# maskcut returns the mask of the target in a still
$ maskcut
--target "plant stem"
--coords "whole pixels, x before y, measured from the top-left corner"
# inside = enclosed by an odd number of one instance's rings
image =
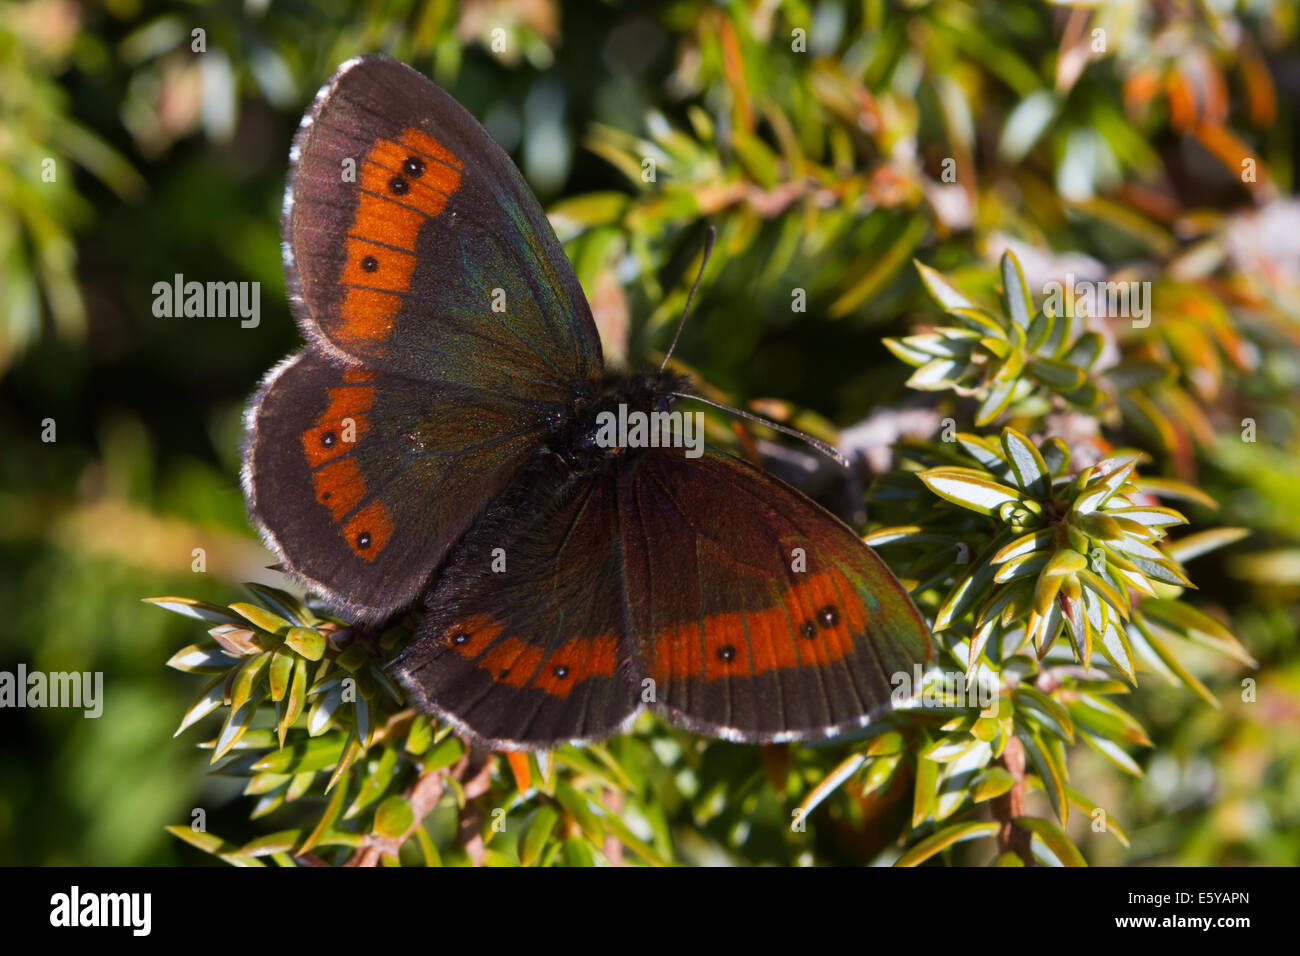
[[[1000,822],[998,837],[999,855],[1009,852],[1015,853],[1026,866],[1036,865],[1032,853],[1030,832],[1016,825],[1015,819],[1024,815],[1025,789],[1024,773],[1025,767],[1025,756],[1023,746],[1018,738],[1011,735],[998,762],[1013,776],[1015,782],[1009,791],[991,801],[991,809],[994,819]]]
[[[489,763],[484,760],[473,760],[474,752],[470,751],[454,765],[421,774],[403,796],[412,809],[413,823],[400,837],[394,838],[370,835],[364,845],[357,850],[345,865],[359,867],[377,867],[385,855],[394,856],[437,805],[443,795],[444,781],[448,776],[460,780],[471,777],[464,785],[467,807],[461,823],[462,838],[475,865],[481,865],[483,847],[472,822],[478,811],[469,801],[485,792],[489,779]],[[478,841],[477,847],[472,842],[476,837]]]

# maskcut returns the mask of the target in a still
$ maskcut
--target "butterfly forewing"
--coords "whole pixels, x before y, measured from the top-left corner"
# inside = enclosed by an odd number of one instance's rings
[[[382,56],[366,56],[344,65],[319,95],[296,141],[283,225],[290,286],[306,334],[366,365],[406,376],[545,400],[564,400],[574,382],[595,378],[602,366],[599,341],[585,297],[542,210],[511,161],[478,122],[453,99],[412,68]]]

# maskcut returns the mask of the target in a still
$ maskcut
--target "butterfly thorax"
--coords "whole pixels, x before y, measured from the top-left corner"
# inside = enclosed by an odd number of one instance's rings
[[[638,454],[646,445],[636,436],[647,435],[650,428],[659,429],[677,401],[675,393],[686,390],[690,381],[688,377],[669,372],[608,373],[596,382],[581,382],[575,386],[570,402],[556,410],[551,417],[547,450],[561,458],[572,470],[583,471],[603,467]]]

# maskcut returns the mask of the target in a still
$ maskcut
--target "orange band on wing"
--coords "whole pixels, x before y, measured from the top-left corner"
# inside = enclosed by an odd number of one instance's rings
[[[312,478],[317,500],[328,508],[335,522],[339,521],[360,504],[366,485],[355,458],[350,456],[330,462],[313,473]]]
[[[328,509],[334,522],[338,523],[362,504],[367,490],[366,482],[357,459],[351,454],[356,445],[369,430],[368,412],[375,401],[375,387],[367,384],[374,376],[373,370],[353,366],[343,371],[344,386],[328,389],[329,405],[312,427],[302,433],[301,439],[317,501]],[[393,531],[393,523],[384,505],[376,500],[362,508],[340,530],[352,552],[371,562],[385,546]]]
[[[567,697],[572,688],[588,678],[613,676],[617,666],[618,640],[612,633],[589,638],[572,638],[549,653],[542,647],[513,636],[497,641],[504,625],[488,614],[475,614],[447,628],[442,639],[446,644],[490,674],[494,682],[520,688],[532,686],[553,696]]]
[[[477,662],[479,667],[487,671],[492,675],[494,682],[507,684],[517,687],[525,686],[541,666],[544,656],[544,649],[527,643],[515,637],[509,637],[494,646]]]
[[[371,159],[386,141],[381,141],[381,145],[372,150],[361,167],[360,186],[364,191],[418,212],[424,217],[431,218],[440,214],[446,205],[449,194],[425,184],[424,180],[433,168],[449,170],[456,180],[453,189],[459,185],[460,174],[438,164],[430,164],[419,179],[406,177],[398,168],[391,168]],[[409,243],[390,243],[413,249],[415,236],[411,235]],[[396,167],[400,167],[401,160],[397,160]]]
[[[348,285],[385,290],[405,291],[409,286],[416,262],[415,256],[375,242],[350,237],[345,242],[347,259],[341,281]]]
[[[344,526],[343,533],[352,551],[366,561],[373,561],[386,545],[392,533],[394,527],[388,511],[380,501],[375,500],[358,512]]]
[[[481,654],[486,646],[499,635],[504,625],[488,614],[476,614],[468,617],[447,629],[443,636],[444,642],[469,660]]]
[[[364,192],[359,194],[358,207],[348,236],[380,242],[413,252],[416,237],[426,217],[420,210],[395,202],[384,196]]]
[[[401,307],[402,301],[398,295],[366,288],[349,288],[342,304],[343,326],[336,331],[345,342],[361,340],[381,340],[387,337],[394,325],[394,318]]]
[[[423,222],[442,213],[451,195],[460,188],[463,163],[436,140],[420,130],[408,128],[396,139],[378,139],[361,161],[357,208],[346,239],[347,259],[339,281],[347,290],[340,307],[341,323],[334,330],[345,342],[382,341],[392,332],[395,317],[402,305],[401,295],[409,290],[415,265],[414,250]]]
[[[452,167],[456,170],[463,170],[463,164],[459,158],[446,149],[436,140],[424,132],[409,127],[402,135],[402,144]]]
[[[566,697],[574,686],[593,676],[612,676],[616,670],[618,641],[613,635],[608,633],[597,637],[571,639],[552,652],[545,661],[533,685],[553,696]]]
[[[703,622],[703,641],[698,621],[665,629],[654,636],[650,676],[660,680],[694,677],[713,680],[731,676],[747,677],[773,670],[826,665],[854,653],[853,634],[865,634],[866,618],[860,603],[850,598],[855,593],[846,576],[836,568],[829,571],[809,576],[807,580],[784,591],[781,601],[761,611],[721,613],[707,616]],[[850,596],[847,607],[840,595]]]
[[[314,469],[351,451],[355,442],[368,430],[368,418],[365,414],[374,402],[374,388],[370,386],[355,386],[329,389],[330,405],[317,420],[315,426],[302,433],[302,442],[309,465]]]

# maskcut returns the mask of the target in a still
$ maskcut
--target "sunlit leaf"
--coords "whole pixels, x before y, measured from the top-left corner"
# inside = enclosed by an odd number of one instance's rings
[[[984,473],[971,469],[956,467],[939,467],[920,472],[919,476],[931,491],[947,500],[971,510],[990,515],[1006,502],[1017,502],[1023,500],[1023,495],[1016,490],[989,479]]]
[[[967,840],[993,837],[998,833],[999,824],[992,821],[968,821],[947,826],[914,845],[898,859],[896,865],[902,867],[915,866],[952,845]]]

